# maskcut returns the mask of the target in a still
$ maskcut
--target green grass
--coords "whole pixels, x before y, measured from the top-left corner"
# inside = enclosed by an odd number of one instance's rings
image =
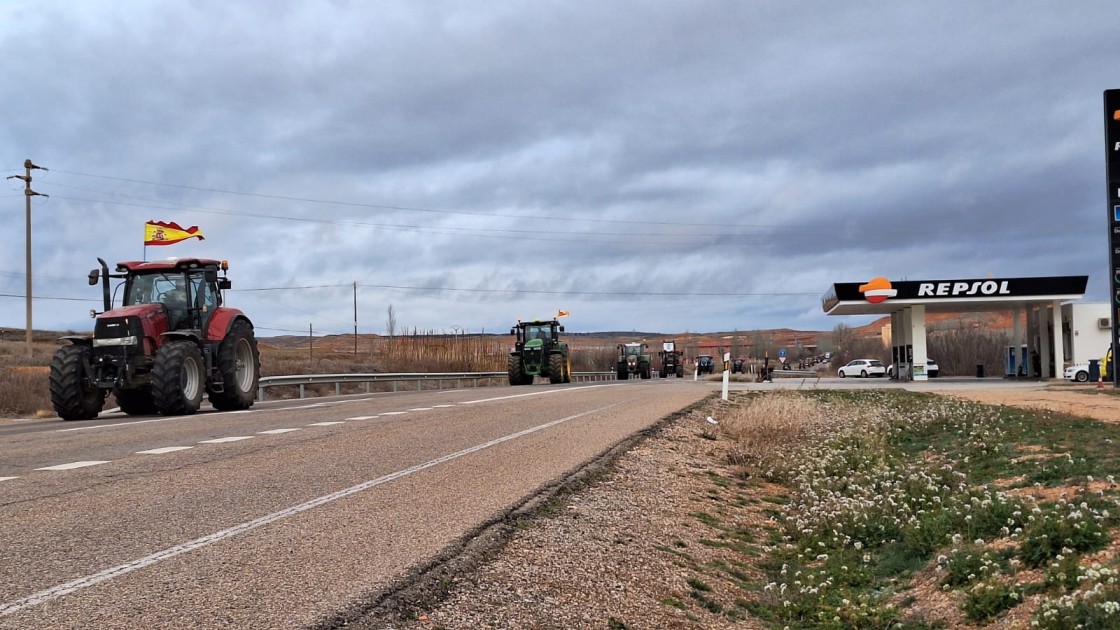
[[[1115,609],[1120,620],[1120,596],[1115,559],[1093,569],[1086,555],[1108,546],[1120,529],[1118,493],[1111,479],[1120,475],[1120,426],[1056,414],[987,406],[935,396],[898,391],[811,391],[770,395],[798,396],[822,410],[816,425],[806,426],[805,439],[776,444],[760,470],[743,465],[743,479],[764,478],[781,484],[784,490],[762,500],[774,520],[763,544],[756,544],[757,533],[734,531],[706,511],[691,515],[722,533],[699,544],[731,550],[766,577],[761,588],[747,578],[748,573],[716,565],[716,578],[744,591],[743,605],[729,609],[712,597],[708,582],[690,581],[692,600],[710,612],[743,611],[780,626],[795,628],[940,628],[945,624],[920,618],[921,603],[908,593],[914,576],[928,569],[939,571],[941,588],[957,591],[961,618],[980,625],[988,624],[1037,593],[1044,603],[1033,619],[1043,628],[1074,628],[1057,611],[1068,611],[1086,627],[1102,627],[1104,611]],[[1064,498],[1036,503],[1030,496],[1005,491],[1014,488],[1066,487]],[[1022,567],[1043,567],[1049,576],[1044,584],[1021,583],[1017,577]],[[1101,584],[1090,596],[1083,593],[1092,584]]]

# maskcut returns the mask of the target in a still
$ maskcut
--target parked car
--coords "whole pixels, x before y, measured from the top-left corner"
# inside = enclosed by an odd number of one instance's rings
[[[926,374],[931,378],[937,377],[939,373],[939,366],[933,359],[927,359]],[[890,364],[887,369],[887,375],[891,378],[896,378],[895,369],[894,364]]]
[[[1064,370],[1064,378],[1081,383],[1088,382],[1089,378],[1089,366],[1086,364],[1080,364],[1069,367]]]
[[[879,360],[871,359],[855,359],[838,369],[838,377],[845,378],[849,376],[865,378],[872,376],[877,377],[884,377],[886,374],[886,368]]]

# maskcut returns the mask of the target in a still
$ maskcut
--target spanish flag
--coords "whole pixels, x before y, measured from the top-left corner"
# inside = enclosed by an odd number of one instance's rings
[[[184,229],[175,222],[149,221],[145,225],[145,233],[144,246],[161,246],[174,244],[192,238],[204,239],[203,235],[197,226]]]
[[[566,310],[558,310],[558,312],[556,316],[556,318],[564,317],[570,315],[570,312]]]

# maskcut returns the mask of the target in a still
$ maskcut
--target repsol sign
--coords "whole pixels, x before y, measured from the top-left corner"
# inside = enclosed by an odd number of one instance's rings
[[[862,305],[883,308],[875,312],[888,312],[893,304],[903,303],[908,304],[947,302],[967,302],[973,300],[990,302],[1028,300],[1075,299],[1082,297],[1087,287],[1088,276],[1054,276],[1039,277],[927,280],[890,280],[884,277],[876,277],[863,282],[835,283],[822,298],[822,306],[827,313],[841,304]]]
[[[1011,295],[1010,280],[988,280],[984,281],[924,282],[918,284],[918,297],[972,296],[977,295],[989,296],[996,295]]]

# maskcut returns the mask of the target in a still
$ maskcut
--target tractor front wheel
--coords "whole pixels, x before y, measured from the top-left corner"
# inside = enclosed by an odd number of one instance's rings
[[[157,350],[154,358],[152,374],[153,378],[152,390],[154,403],[160,414],[168,416],[189,415],[196,413],[200,406],[204,391],[204,371],[202,353],[196,344],[190,341],[173,341],[166,343]]]
[[[563,355],[559,353],[554,353],[549,356],[549,379],[551,384],[560,384],[564,382],[564,374],[565,360]]]
[[[523,365],[522,358],[518,355],[509,355],[507,362],[507,369],[509,384],[512,386],[523,385],[527,382],[523,374]]]
[[[85,377],[84,365],[89,349],[83,346],[72,345],[59,348],[52,359],[50,366],[49,387],[52,404],[55,410],[63,420],[81,420],[95,418],[102,409],[107,392],[90,385]]]
[[[246,320],[237,320],[230,328],[217,353],[216,366],[223,380],[222,391],[210,391],[209,400],[216,409],[224,411],[243,410],[252,406],[255,400],[259,381],[260,366],[259,351],[252,327]]]
[[[639,363],[639,373],[641,379],[651,379],[651,370],[649,362],[643,362],[645,361]]]

